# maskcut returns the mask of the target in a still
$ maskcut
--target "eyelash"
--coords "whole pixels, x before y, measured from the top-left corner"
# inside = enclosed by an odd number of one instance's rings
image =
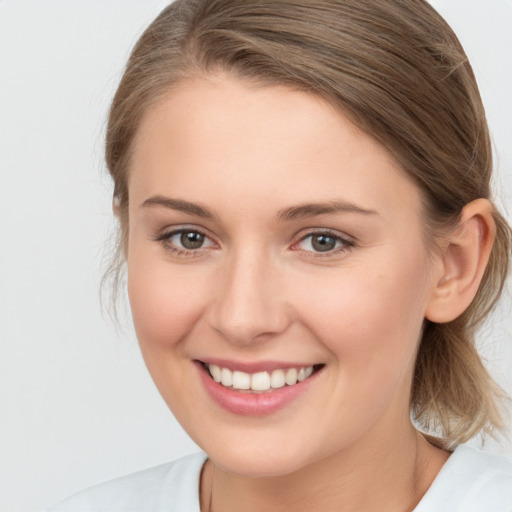
[[[342,253],[347,252],[355,246],[355,242],[342,236],[338,233],[328,229],[317,229],[311,231],[303,236],[296,242],[292,245],[292,250],[301,250],[299,249],[293,249],[295,247],[309,238],[312,238],[316,236],[324,236],[330,238],[332,238],[339,247],[324,252],[314,251],[304,251],[308,256],[314,258],[327,258],[339,256]]]
[[[292,250],[301,250],[294,248],[305,241],[309,238],[316,236],[324,236],[333,239],[336,244],[341,244],[337,248],[323,252],[317,251],[303,251],[308,257],[317,258],[327,258],[337,256],[341,253],[347,252],[355,246],[354,241],[350,240],[331,230],[325,229],[318,229],[309,232],[301,237],[298,241],[293,243],[291,247]],[[200,257],[208,247],[200,247],[196,249],[188,249],[179,247],[169,241],[173,236],[180,235],[184,233],[192,233],[200,235],[214,244],[209,236],[205,232],[198,228],[194,227],[183,227],[170,231],[157,236],[154,240],[162,244],[165,249],[178,256],[191,257]]]
[[[191,257],[198,257],[202,255],[207,247],[201,247],[197,249],[189,249],[178,247],[170,241],[173,236],[180,235],[184,233],[193,233],[198,234],[211,241],[210,237],[203,231],[195,227],[186,227],[186,226],[162,234],[156,237],[155,240],[163,245],[165,249],[178,256]]]

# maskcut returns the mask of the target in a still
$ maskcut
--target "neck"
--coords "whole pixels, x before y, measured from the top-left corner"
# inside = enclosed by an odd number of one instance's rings
[[[421,499],[448,457],[447,453],[429,444],[408,421],[408,428],[400,434],[396,434],[386,439],[396,439],[393,444],[378,438],[360,442],[357,446],[345,449],[287,475],[255,478],[242,477],[225,471],[217,466],[213,473],[213,463],[208,462],[202,476],[202,510],[213,512],[252,512],[264,510],[301,512],[315,510],[328,512],[342,509],[346,511],[411,511]]]

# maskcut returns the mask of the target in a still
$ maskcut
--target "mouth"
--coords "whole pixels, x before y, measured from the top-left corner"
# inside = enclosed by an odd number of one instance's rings
[[[207,375],[216,383],[227,389],[241,393],[255,394],[270,393],[279,390],[293,387],[307,380],[313,375],[321,370],[326,364],[316,364],[304,366],[279,367],[263,371],[249,372],[233,369],[223,365],[198,361]]]
[[[207,395],[215,404],[228,413],[240,416],[253,417],[257,416],[262,417],[275,413],[304,396],[324,372],[325,364],[291,364],[275,362],[267,362],[247,363],[214,359],[206,361],[195,360],[194,362]]]

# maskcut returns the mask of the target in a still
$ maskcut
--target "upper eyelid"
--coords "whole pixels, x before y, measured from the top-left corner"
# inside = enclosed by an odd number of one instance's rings
[[[201,229],[196,227],[179,226],[172,229],[163,229],[160,233],[153,237],[154,241],[162,245],[164,249],[183,257],[188,256],[193,257],[191,256],[200,257],[206,251],[212,248],[212,246],[218,245],[216,241]],[[171,238],[186,231],[199,233],[209,240],[211,245],[205,247],[201,246],[196,249],[190,249],[171,242]]]
[[[320,234],[331,236],[350,243],[355,243],[356,241],[354,237],[340,231],[328,228],[310,228],[306,230],[301,230],[296,236],[296,242],[301,241],[310,236],[317,234],[322,235]]]
[[[291,250],[301,251],[310,257],[319,258],[333,258],[343,253],[343,254],[357,246],[354,238],[334,230],[323,228],[316,228],[318,229],[313,229],[299,237],[291,246]],[[294,248],[308,238],[315,235],[327,235],[337,240],[340,244],[340,246],[331,250],[323,252]]]
[[[179,226],[181,227],[169,228],[165,228],[154,234],[150,238],[151,240],[160,244],[165,248],[171,250],[173,247],[175,251],[193,253],[198,253],[219,244],[215,240],[203,230],[196,227],[188,227]],[[196,232],[205,237],[210,243],[210,245],[206,247],[202,246],[196,249],[188,249],[172,242],[171,238],[185,231]]]
[[[177,226],[168,227],[168,226],[158,231],[156,235],[155,234],[155,239],[159,239],[168,238],[173,235],[186,231],[196,232],[208,238],[213,240],[214,237],[211,236],[207,230],[198,226],[192,225],[181,225]]]

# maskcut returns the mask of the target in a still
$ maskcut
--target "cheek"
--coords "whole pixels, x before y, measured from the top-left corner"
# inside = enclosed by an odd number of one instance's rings
[[[179,267],[170,265],[166,261],[161,262],[140,258],[135,255],[128,261],[128,292],[133,319],[138,339],[143,351],[154,350],[164,351],[173,348],[179,348],[181,340],[189,334],[197,320],[203,312],[205,299],[208,295],[204,287],[205,280],[199,275],[197,269],[192,270],[186,266]]]
[[[188,343],[203,312],[204,297],[209,295],[201,287],[202,279],[192,278],[184,267],[173,269],[168,263],[147,265],[134,258],[128,264],[128,292],[134,325],[141,352],[148,370],[156,386],[169,407],[181,419],[177,413],[188,411],[184,419],[195,414],[190,408],[190,403],[195,403],[194,388],[181,393],[175,391],[185,388],[189,378],[190,364],[190,356],[187,351]]]
[[[402,259],[393,266],[383,256],[377,264],[343,269],[334,277],[330,275],[315,283],[308,280],[297,291],[297,304],[301,304],[301,316],[309,328],[326,346],[348,374],[365,374],[366,378],[385,376],[409,365],[416,350],[423,323],[425,305],[424,268],[421,264],[412,264]]]
[[[408,416],[409,393],[416,353],[423,322],[423,299],[419,290],[423,273],[421,267],[400,265],[394,270],[388,267],[385,271],[379,271],[376,267],[358,270],[353,268],[339,274],[336,279],[328,279],[320,286],[313,288],[306,283],[298,291],[297,302],[303,305],[300,315],[310,331],[331,353],[331,370],[329,374],[331,394],[323,408],[323,414],[330,417],[333,428],[326,432],[326,438],[337,444],[339,436],[338,425],[344,424],[347,439],[355,438],[389,411],[388,419]]]

